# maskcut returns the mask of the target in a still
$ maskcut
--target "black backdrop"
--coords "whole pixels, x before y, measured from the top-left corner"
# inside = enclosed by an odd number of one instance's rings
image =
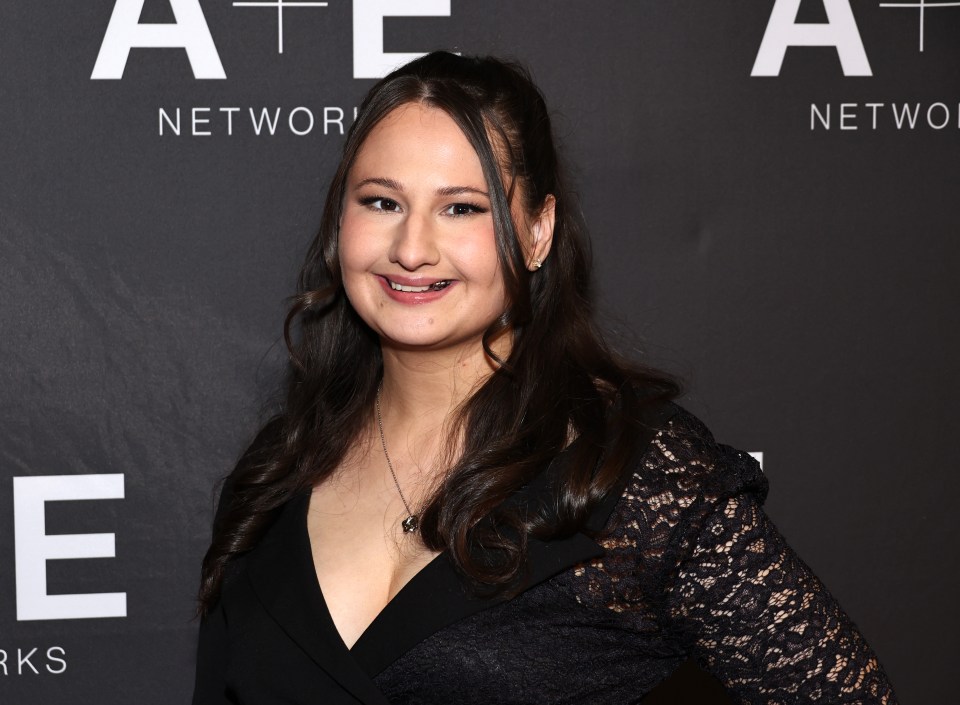
[[[173,703],[189,697],[195,634],[192,597],[211,519],[214,481],[227,472],[267,407],[283,363],[278,331],[297,267],[319,220],[321,198],[342,142],[337,117],[346,125],[378,66],[379,54],[444,48],[517,57],[530,66],[552,105],[594,239],[601,308],[622,342],[689,379],[688,405],[722,440],[762,455],[772,487],[768,512],[851,614],[878,652],[905,704],[954,702],[948,683],[958,623],[956,538],[958,375],[957,197],[960,124],[960,7],[888,7],[876,0],[687,1],[587,0],[330,0],[326,7],[251,7],[215,0],[129,0],[89,0],[81,3],[7,2],[0,9],[0,703]],[[150,33],[121,25],[123,11],[144,25],[190,24],[192,48],[140,48]],[[63,603],[43,595],[124,593]],[[118,34],[104,42],[116,6]],[[193,78],[220,65],[224,78]]]

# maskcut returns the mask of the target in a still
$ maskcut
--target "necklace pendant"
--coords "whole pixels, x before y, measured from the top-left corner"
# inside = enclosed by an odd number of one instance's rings
[[[413,515],[408,516],[402,523],[403,533],[411,533],[416,532],[419,526],[419,521],[417,517]]]

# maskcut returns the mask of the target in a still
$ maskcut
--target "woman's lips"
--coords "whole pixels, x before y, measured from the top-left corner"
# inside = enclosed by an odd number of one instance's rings
[[[450,284],[452,280],[441,280],[428,285],[417,286],[401,284],[388,279],[389,286],[395,291],[399,291],[407,293],[423,293],[429,291],[438,291],[444,288]]]
[[[409,304],[421,304],[431,302],[443,297],[457,282],[456,280],[435,278],[400,276],[377,275],[381,285],[386,294],[392,299],[399,302]]]

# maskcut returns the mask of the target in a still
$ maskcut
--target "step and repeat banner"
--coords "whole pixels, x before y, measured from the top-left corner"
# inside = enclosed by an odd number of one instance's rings
[[[298,267],[319,222],[322,199],[356,106],[376,78],[414,56],[436,48],[517,58],[529,66],[547,96],[594,242],[600,311],[622,348],[684,376],[689,390],[685,402],[723,441],[761,455],[771,486],[768,513],[839,599],[876,649],[904,703],[949,703],[958,619],[955,499],[958,494],[960,383],[956,308],[960,300],[960,7],[950,2],[854,0],[328,0],[87,0],[73,3],[7,2],[0,9],[0,700],[18,705],[175,703],[189,700],[197,624],[192,619],[199,566],[209,535],[216,485],[276,402],[283,370],[282,320]]]

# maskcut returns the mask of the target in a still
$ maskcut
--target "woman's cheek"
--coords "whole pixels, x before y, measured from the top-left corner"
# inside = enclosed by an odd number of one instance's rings
[[[355,272],[367,269],[376,259],[372,241],[369,235],[364,236],[364,229],[358,219],[354,218],[345,218],[340,232],[339,247],[339,256],[341,267],[345,275],[349,272]]]

